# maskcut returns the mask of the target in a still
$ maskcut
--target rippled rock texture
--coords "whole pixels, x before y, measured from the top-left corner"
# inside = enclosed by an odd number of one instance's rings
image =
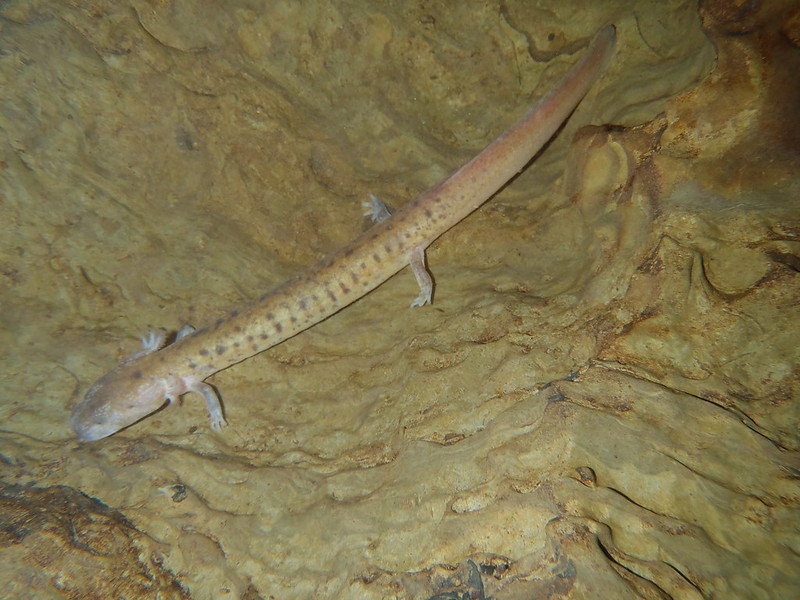
[[[0,326],[2,527],[0,595],[11,598],[149,597],[256,598],[791,598],[800,585],[798,374],[800,235],[800,13],[793,2],[471,2],[145,2],[9,1],[0,3]],[[608,71],[537,160],[488,203],[433,244],[427,256],[437,284],[432,308],[407,309],[417,291],[406,271],[322,324],[210,379],[224,398],[229,428],[211,433],[201,403],[191,396],[105,441],[79,445],[67,425],[69,411],[91,383],[134,350],[145,331],[203,324],[272,288],[364,230],[361,203],[371,192],[399,207],[466,161],[512,122],[567,69],[597,29],[615,22],[619,49]]]

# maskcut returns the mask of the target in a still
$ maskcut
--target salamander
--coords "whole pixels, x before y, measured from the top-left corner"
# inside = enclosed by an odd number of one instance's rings
[[[284,341],[353,303],[409,264],[421,290],[411,306],[422,306],[431,302],[433,284],[425,265],[425,249],[436,239],[483,204],[526,165],[560,127],[607,66],[615,49],[616,31],[612,24],[598,32],[576,64],[517,122],[462,167],[390,216],[374,205],[370,211],[377,216],[375,224],[344,247],[332,253],[279,287],[228,313],[207,326],[196,330],[182,329],[174,343],[163,346],[163,337],[151,333],[144,341],[144,349],[127,358],[93,384],[71,413],[70,423],[78,438],[87,442],[104,438],[138,421],[186,393],[193,392],[204,397],[212,429],[218,430],[226,423],[216,390],[205,381],[208,377]]]

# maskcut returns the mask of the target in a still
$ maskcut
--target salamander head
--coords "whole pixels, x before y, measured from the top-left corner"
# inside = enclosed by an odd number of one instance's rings
[[[143,376],[135,361],[121,364],[101,378],[89,389],[81,402],[75,406],[71,413],[70,424],[79,439],[85,441],[95,441],[109,436],[141,419],[160,408],[166,400],[166,387],[163,379]]]

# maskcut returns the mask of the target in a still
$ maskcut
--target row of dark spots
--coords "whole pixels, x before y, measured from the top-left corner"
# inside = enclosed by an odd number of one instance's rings
[[[220,328],[222,324],[227,322],[231,319],[233,319],[239,316],[239,311],[235,309],[229,312],[227,317],[221,317],[214,322],[214,326],[210,329],[215,330]],[[202,333],[205,333],[206,329],[199,329],[193,333],[196,336]],[[233,329],[237,332],[241,333],[242,328],[239,324]]]
[[[213,350],[216,354],[221,356],[223,354],[228,350],[224,345],[218,344]],[[211,350],[204,348],[199,351],[200,355],[204,357],[208,357],[212,354]],[[214,363],[210,362],[205,362],[204,366],[207,368],[214,369],[216,368]],[[188,361],[189,365],[192,369],[196,368],[198,365],[193,360],[189,359]]]
[[[246,339],[250,343],[256,346],[255,341],[255,336],[251,335],[248,335]],[[265,333],[261,333],[260,335],[259,333],[259,338],[264,341],[268,339],[269,335]]]
[[[222,344],[218,344],[214,349],[217,355],[222,355],[226,352],[228,348]],[[199,349],[199,355],[206,357],[210,355],[210,351],[206,348]],[[233,345],[234,348],[238,348],[242,345],[238,342],[234,342]],[[252,340],[252,336],[248,336],[249,339]]]
[[[291,313],[290,306],[289,302],[285,301],[281,301],[279,304],[280,308],[285,312],[290,313],[290,320],[293,324],[297,322],[297,317]],[[282,324],[278,323],[276,326],[276,331],[281,332],[283,328]],[[288,297],[286,293],[282,293],[281,296]]]
[[[436,194],[428,198],[426,193],[411,202],[416,205],[424,205],[428,203],[440,203],[442,199],[440,195]],[[413,234],[408,229],[415,230],[419,228],[419,221],[415,220],[410,226],[401,227],[402,237],[406,240],[411,239]],[[423,210],[423,215],[433,223],[437,222],[440,218],[429,208],[425,207]],[[398,222],[405,222],[410,214],[407,211],[397,215]],[[405,248],[402,242],[398,246],[398,250],[401,251]]]
[[[308,304],[305,298],[301,298],[298,302],[297,305],[304,314],[305,315],[303,321],[306,324],[310,322],[312,317],[311,316],[312,314],[308,307]]]
[[[440,219],[439,215],[435,213],[431,210],[427,208],[424,211],[425,216],[429,219],[430,223],[435,224],[440,220]],[[438,196],[436,200],[438,203]]]
[[[366,263],[364,262],[359,262],[359,267],[362,273],[366,273],[367,269]],[[368,279],[365,279],[363,283],[363,287],[368,287],[369,283]]]
[[[268,320],[273,323],[273,325],[277,333],[280,334],[283,330],[283,324],[279,321],[276,322],[276,316],[271,312],[266,315]],[[262,334],[262,339],[265,339],[265,334]]]
[[[313,321],[313,314],[323,312],[319,309],[321,304],[317,294],[311,294],[309,298],[302,298],[298,301],[297,305],[302,312],[305,313],[306,318],[303,321],[307,323]],[[329,296],[335,301],[336,299],[335,295],[329,290],[327,290]]]
[[[354,284],[358,284],[361,280],[361,276],[355,271],[350,271],[350,275],[352,280]],[[365,278],[362,282],[362,287],[365,288],[369,287],[369,279]],[[366,266],[363,262],[359,265],[362,272],[366,272]]]
[[[338,304],[338,298],[336,294],[330,289],[331,284],[331,280],[324,280],[323,284],[327,298],[331,301],[331,303],[335,308]]]
[[[188,364],[189,368],[193,370],[198,368],[199,365],[194,361],[189,359]],[[212,363],[206,363],[205,367],[212,370],[216,370],[216,365]],[[201,350],[201,354],[207,355],[209,351],[205,351],[205,352]]]

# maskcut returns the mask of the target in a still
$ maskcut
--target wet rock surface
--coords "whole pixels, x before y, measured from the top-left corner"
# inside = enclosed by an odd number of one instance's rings
[[[394,3],[379,8],[358,2],[56,3],[39,1],[0,4],[0,220],[0,335],[3,562],[6,597],[90,597],[112,588],[120,598],[270,598],[791,598],[798,585],[799,369],[800,159],[799,14],[791,2],[612,3]],[[427,258],[436,283],[433,307],[408,311],[416,284],[406,271],[315,328],[211,378],[224,399],[229,428],[211,433],[201,402],[190,396],[105,441],[80,445],[67,425],[69,411],[91,383],[131,353],[146,330],[201,326],[289,278],[366,228],[360,205],[370,192],[397,207],[454,170],[508,126],[570,66],[594,32],[610,21],[618,27],[618,51],[608,71],[541,155],[493,199],[430,246]]]

